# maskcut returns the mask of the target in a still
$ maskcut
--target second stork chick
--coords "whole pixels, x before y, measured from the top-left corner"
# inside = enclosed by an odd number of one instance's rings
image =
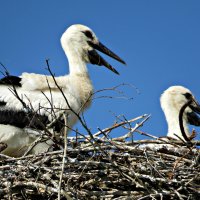
[[[180,138],[185,141],[189,141],[191,136],[188,125],[190,124],[191,125],[200,126],[200,119],[198,115],[196,114],[200,114],[200,106],[199,104],[190,90],[182,86],[172,86],[165,90],[161,96],[160,101],[162,109],[165,115],[168,126],[168,132],[167,136],[176,139],[180,139]],[[181,109],[186,104],[188,105],[187,106],[184,111],[182,117],[182,122],[184,130],[185,133],[183,133],[180,127],[180,123],[179,116]]]

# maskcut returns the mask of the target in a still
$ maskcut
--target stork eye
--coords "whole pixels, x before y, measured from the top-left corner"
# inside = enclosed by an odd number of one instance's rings
[[[185,99],[191,99],[192,95],[193,94],[188,93],[184,93],[186,94],[182,94],[187,98]]]
[[[93,40],[94,37],[93,36],[91,32],[92,31],[86,31],[84,32],[83,32],[86,36],[92,40]]]

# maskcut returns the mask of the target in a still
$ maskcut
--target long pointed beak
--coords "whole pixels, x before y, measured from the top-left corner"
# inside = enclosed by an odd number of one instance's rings
[[[196,100],[194,97],[192,100],[193,102],[189,107],[195,112],[199,114],[200,114],[200,105]]]
[[[191,112],[186,113],[188,122],[189,124],[197,126],[200,126],[200,117],[196,114],[200,114],[200,106],[198,102],[196,101],[194,97],[192,97],[191,101],[192,101],[190,105],[189,104],[189,108],[193,111]]]
[[[109,56],[122,63],[122,64],[126,64],[125,61],[124,61],[117,55],[105,46],[104,46],[100,41],[98,45],[96,44],[93,45],[94,48],[103,53]]]
[[[103,65],[109,69],[110,70],[117,74],[119,74],[115,68],[114,68],[99,55],[95,50],[92,50],[88,52],[89,59],[92,64]],[[126,64],[125,61],[124,61],[117,55],[105,46],[100,42],[97,44],[91,43],[93,42],[88,41],[88,44],[95,49],[109,56],[122,63],[122,64]]]

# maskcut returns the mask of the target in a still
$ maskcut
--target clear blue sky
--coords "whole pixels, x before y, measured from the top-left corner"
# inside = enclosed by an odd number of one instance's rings
[[[112,124],[115,120],[114,115],[124,114],[129,119],[145,113],[152,114],[150,119],[141,130],[159,136],[167,135],[167,127],[165,119],[161,109],[159,99],[162,92],[168,87],[174,85],[182,85],[188,87],[200,102],[200,1],[173,0],[165,1],[155,0],[151,1],[127,0],[106,0],[96,1],[92,0],[78,1],[61,0],[57,1],[51,0],[21,0],[15,1],[8,0],[0,2],[0,62],[4,64],[13,75],[20,75],[22,72],[47,73],[45,69],[45,59],[49,58],[52,70],[58,75],[62,75],[68,73],[68,63],[66,58],[60,45],[60,38],[65,29],[72,24],[80,23],[89,26],[96,34],[101,42],[118,54],[127,62],[127,67],[105,56],[103,57],[120,72],[120,77],[101,67],[89,65],[89,71],[96,90],[115,86],[121,83],[126,83],[131,84],[139,89],[140,93],[139,95],[134,88],[126,87],[121,88],[129,97],[133,97],[133,100],[116,99],[97,99],[85,114],[88,125],[94,133],[97,127],[104,128]],[[142,137],[136,135],[137,140]],[[110,95],[108,92],[101,95]],[[200,128],[195,128],[198,132]],[[117,96],[119,94],[111,94]]]

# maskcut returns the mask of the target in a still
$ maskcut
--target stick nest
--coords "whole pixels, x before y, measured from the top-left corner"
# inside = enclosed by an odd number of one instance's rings
[[[148,140],[133,140],[132,134],[144,134],[139,128],[143,125],[144,121],[138,123],[139,118],[119,123],[91,135],[82,136],[68,137],[66,148],[37,155],[29,155],[18,158],[12,158],[1,154],[0,167],[0,199],[4,200],[11,199],[15,200],[28,199],[52,200],[55,199],[138,199],[142,200],[155,199],[200,199],[200,152],[196,145],[198,145],[198,141],[194,142],[190,146],[180,141],[174,141],[164,138],[159,138],[146,134],[147,135],[153,139]],[[121,127],[129,133],[117,138],[112,138],[108,135],[115,129],[116,132]],[[67,157],[63,157],[65,151]],[[136,127],[131,127],[133,123]]]

